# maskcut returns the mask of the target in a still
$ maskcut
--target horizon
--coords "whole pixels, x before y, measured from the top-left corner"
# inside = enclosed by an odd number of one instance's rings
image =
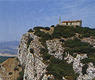
[[[86,27],[95,28],[95,11],[95,0],[78,0],[80,1],[72,0],[49,0],[45,1],[41,0],[27,0],[21,1],[23,0],[0,0],[0,27],[1,25],[0,33],[1,39],[0,37],[0,42],[15,41],[20,41],[22,34],[26,33],[29,29],[34,27],[37,26],[49,27],[50,25],[54,25],[58,24],[59,18],[60,16],[62,21],[71,20],[80,20],[81,18],[83,25],[83,27]]]

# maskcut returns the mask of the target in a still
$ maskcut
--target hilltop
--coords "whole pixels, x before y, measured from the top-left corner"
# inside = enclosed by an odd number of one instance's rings
[[[62,80],[94,80],[95,78],[95,29],[93,29],[86,27],[77,27],[69,26],[55,25],[57,26],[52,25],[51,27],[43,27],[37,26],[39,27],[34,27],[33,30],[31,29],[25,34],[23,35],[21,40],[20,43],[18,51],[18,58],[23,66],[24,66],[24,77],[23,75],[24,80]]]
[[[29,29],[27,33],[23,34],[18,49],[18,58],[12,58],[6,57],[5,56],[4,61],[5,62],[1,61],[0,68],[0,79],[3,80],[8,80],[10,77],[10,80],[50,80],[95,80],[95,29],[87,28],[89,27],[85,27],[75,26],[77,27],[69,26],[57,25],[55,26],[53,25],[49,27],[43,27],[37,26],[39,27],[34,27],[32,31],[32,29]],[[3,58],[2,56],[1,58]],[[15,78],[14,76],[15,74]]]

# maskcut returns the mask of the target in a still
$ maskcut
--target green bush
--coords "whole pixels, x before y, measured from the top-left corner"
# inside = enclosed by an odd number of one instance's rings
[[[48,40],[51,39],[51,35],[48,33],[42,32],[44,31],[37,30],[37,32],[36,30],[34,34],[40,37],[44,40]]]
[[[81,62],[84,64],[88,64],[86,63],[92,62],[95,66],[95,53],[92,54],[87,56],[89,57],[81,60]]]
[[[73,64],[68,64],[66,61],[57,59],[55,57],[51,57],[50,59],[50,63],[48,67],[47,68],[48,74],[53,74],[56,80],[62,80],[63,75],[64,77],[66,76],[70,77],[68,76],[72,76],[73,80],[75,80],[76,76],[76,75],[73,70],[72,65]]]
[[[33,30],[31,29],[29,29],[28,32],[33,32]]]
[[[32,48],[30,48],[30,53],[34,53],[34,49]]]
[[[45,27],[45,30],[50,30],[50,28],[49,27]]]
[[[89,43],[85,42],[81,42],[81,40],[76,38],[74,40],[70,39],[64,42],[66,43],[64,45],[67,47],[73,48],[83,46],[87,46],[92,47]]]
[[[30,37],[29,38],[27,42],[27,48],[28,48],[30,44],[33,39],[34,38]]]
[[[67,38],[72,37],[76,34],[74,33],[78,33],[82,36],[80,37],[87,37],[94,36],[95,38],[95,29],[93,29],[86,27],[79,27],[79,26],[75,28],[73,27],[75,26],[67,26],[59,25],[55,26],[55,28],[54,25],[50,26],[53,27],[54,27],[54,29],[54,31],[52,35],[50,36],[53,38],[58,38],[62,37]],[[43,33],[45,32],[41,32],[40,29],[50,30],[50,28],[48,27],[43,27],[37,26],[39,27],[34,27],[33,31],[34,30],[35,30],[35,34],[39,36],[40,37],[44,35]]]
[[[77,27],[75,30],[75,32],[81,34],[83,36],[81,37],[86,37],[95,36],[95,29],[93,29],[86,27]]]
[[[64,37],[66,38],[71,37],[75,35],[75,31],[74,33],[75,29],[74,27],[69,27],[65,26],[57,25],[54,29],[53,35],[52,33],[53,38],[57,38]]]
[[[42,53],[43,60],[47,61],[48,60],[49,60],[51,56],[52,55],[48,54],[48,50],[44,48],[41,48],[40,51],[41,55]]]
[[[14,73],[10,72],[9,71],[9,75],[12,75]]]
[[[21,72],[19,72],[19,78],[18,76],[17,80],[23,80],[24,72],[23,68]]]
[[[65,49],[65,52],[69,51],[71,54],[74,53],[87,53],[89,55],[93,54],[95,52],[95,48],[93,48],[93,46],[86,42],[81,42],[79,39],[75,38],[74,40],[70,40],[72,39],[65,41],[64,45]]]
[[[33,30],[38,31],[40,29],[44,29],[44,27],[38,26],[36,27],[34,27]]]
[[[88,65],[86,64],[82,67],[82,71],[83,75],[87,73],[86,71],[88,67]]]

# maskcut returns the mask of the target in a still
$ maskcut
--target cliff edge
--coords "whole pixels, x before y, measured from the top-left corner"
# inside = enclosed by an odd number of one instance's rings
[[[86,27],[79,27],[73,28],[75,27],[70,27],[59,25],[55,26],[53,24],[50,28],[48,27],[35,27],[33,30],[31,29],[26,33],[22,36],[18,50],[18,58],[20,62],[24,69],[24,71],[23,80],[94,80],[95,78],[95,29],[91,29]]]

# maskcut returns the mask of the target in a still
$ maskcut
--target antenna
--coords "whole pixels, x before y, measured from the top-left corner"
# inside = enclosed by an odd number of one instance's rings
[[[59,24],[61,24],[61,17],[59,15]]]

